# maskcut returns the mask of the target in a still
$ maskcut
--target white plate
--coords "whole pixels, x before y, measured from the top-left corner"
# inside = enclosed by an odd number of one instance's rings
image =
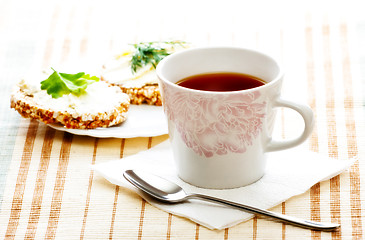
[[[139,105],[130,105],[128,113],[127,120],[121,124],[111,127],[107,128],[87,129],[69,129],[60,125],[54,124],[50,124],[49,126],[55,129],[68,132],[74,134],[79,135],[83,135],[101,138],[122,138],[145,137],[149,137],[162,135],[168,133],[167,123],[161,106]]]

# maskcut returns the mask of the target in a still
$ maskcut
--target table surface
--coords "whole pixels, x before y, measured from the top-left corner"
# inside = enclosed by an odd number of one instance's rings
[[[0,0],[0,205],[0,239],[205,239],[363,239],[365,219],[365,117],[364,113],[365,53],[365,18],[361,16],[361,6],[360,1],[249,1],[103,1],[46,1]],[[9,97],[12,86],[29,72],[84,61],[97,67],[107,58],[131,42],[181,39],[197,46],[225,45],[245,47],[265,51],[279,59],[286,71],[283,94],[286,98],[308,103],[316,115],[316,125],[311,137],[301,147],[339,159],[348,160],[354,158],[359,159],[349,170],[329,180],[317,184],[305,193],[287,200],[270,210],[303,218],[341,223],[341,230],[333,233],[306,230],[256,217],[233,227],[218,231],[210,230],[186,219],[159,210],[147,203],[132,191],[111,184],[93,172],[90,165],[123,158],[150,148],[163,141],[168,140],[168,136],[125,138],[98,138],[75,135],[55,130],[42,123],[21,118],[9,105]],[[300,122],[295,114],[282,110],[278,114],[275,135],[288,138],[297,133]]]

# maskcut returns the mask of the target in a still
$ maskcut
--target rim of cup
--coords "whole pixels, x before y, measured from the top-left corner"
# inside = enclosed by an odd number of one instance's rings
[[[275,84],[278,81],[283,78],[284,74],[283,68],[275,58],[264,52],[252,49],[239,47],[221,46],[211,46],[209,47],[196,47],[187,49],[177,52],[171,54],[167,56],[159,62],[156,68],[156,73],[159,79],[165,83],[169,85],[186,91],[199,92],[209,94],[215,94],[240,93],[244,92],[247,93],[270,87],[270,86]],[[279,70],[275,77],[271,81],[267,82],[266,79],[264,85],[253,88],[241,90],[231,91],[218,91],[200,90],[188,88],[179,85],[174,82],[169,81],[163,74],[162,70],[167,61],[171,59],[177,58],[190,52],[202,51],[211,50],[215,50],[233,50],[244,51],[254,53],[260,55],[269,59],[274,63]],[[234,72],[232,71],[212,71],[210,72],[202,72],[201,74],[217,73],[224,72]],[[242,72],[235,72],[238,73],[244,73]],[[196,75],[193,74],[189,76]]]

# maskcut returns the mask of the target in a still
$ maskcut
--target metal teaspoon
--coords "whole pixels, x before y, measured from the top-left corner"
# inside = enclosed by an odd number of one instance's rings
[[[164,202],[171,203],[177,203],[186,201],[189,199],[197,199],[204,200],[230,206],[244,211],[265,216],[277,220],[297,226],[314,230],[329,231],[333,231],[340,227],[340,224],[324,223],[300,219],[293,217],[273,212],[242,204],[206,195],[198,194],[188,194],[178,185],[170,181],[155,175],[145,172],[137,170],[126,170],[123,175],[131,184],[153,197]]]

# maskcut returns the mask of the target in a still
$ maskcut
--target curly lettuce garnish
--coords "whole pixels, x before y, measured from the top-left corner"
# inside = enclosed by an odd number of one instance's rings
[[[80,72],[75,74],[71,74],[63,73],[58,72],[52,68],[54,72],[45,80],[41,82],[41,90],[47,90],[47,93],[53,97],[51,98],[58,98],[71,93],[77,96],[79,96],[84,93],[86,88],[91,84],[95,82],[99,81],[99,78],[95,76],[91,76],[88,74],[83,73],[85,72]]]

